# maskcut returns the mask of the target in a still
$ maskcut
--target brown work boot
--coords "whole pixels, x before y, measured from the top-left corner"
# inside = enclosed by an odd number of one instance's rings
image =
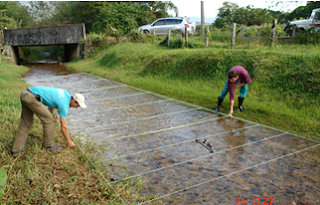
[[[11,152],[14,158],[16,158],[20,153],[24,152],[27,148],[27,146],[24,146],[21,150],[20,152]]]

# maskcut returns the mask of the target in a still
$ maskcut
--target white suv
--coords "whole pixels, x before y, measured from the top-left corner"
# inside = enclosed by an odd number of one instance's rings
[[[189,34],[194,34],[194,33],[196,29],[196,24],[195,22],[191,23],[188,18],[178,17],[167,17],[169,18],[164,18],[156,20],[156,21],[149,25],[145,25],[140,27],[138,31],[140,32],[142,30],[145,34],[149,33],[153,33],[154,30],[155,32],[155,34],[158,35],[164,35],[169,32],[168,31],[169,29],[174,30],[180,30],[184,35],[185,33],[185,26],[187,26],[188,35]]]
[[[304,30],[306,30],[313,27],[315,28],[315,30],[319,32],[320,22],[320,8],[316,9],[314,9],[311,14],[309,19],[305,20],[291,21],[293,22],[287,23],[287,24],[284,29],[284,30],[288,35],[292,36],[294,28],[295,30],[295,32],[298,33]]]

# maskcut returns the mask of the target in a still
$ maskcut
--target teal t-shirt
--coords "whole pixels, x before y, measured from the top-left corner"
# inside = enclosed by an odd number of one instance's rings
[[[41,97],[41,102],[45,105],[53,108],[58,109],[58,115],[64,118],[66,118],[70,107],[70,101],[71,97],[69,93],[65,90],[56,88],[48,87],[42,87],[38,86],[40,87],[32,87],[28,89],[35,95],[40,95]]]

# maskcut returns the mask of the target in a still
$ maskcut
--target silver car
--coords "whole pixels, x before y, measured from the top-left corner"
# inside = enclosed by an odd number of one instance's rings
[[[192,24],[188,18],[178,17],[169,17],[167,18],[162,18],[157,20],[151,24],[149,25],[145,25],[140,27],[138,31],[140,32],[141,30],[146,34],[155,32],[156,35],[163,35],[167,34],[169,29],[174,30],[180,30],[183,34],[184,36],[185,32],[185,27],[187,26],[188,35],[189,34],[194,34],[194,33],[196,29],[196,24],[194,21]]]

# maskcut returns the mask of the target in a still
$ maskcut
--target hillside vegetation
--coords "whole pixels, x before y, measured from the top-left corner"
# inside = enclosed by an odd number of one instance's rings
[[[212,109],[216,106],[218,96],[223,88],[227,76],[227,72],[232,66],[241,65],[248,70],[253,80],[249,87],[248,94],[244,102],[245,112],[235,111],[233,115],[314,139],[320,140],[319,113],[320,74],[318,64],[320,57],[317,46],[313,47],[300,45],[296,46],[279,46],[275,49],[268,48],[248,49],[239,48],[235,50],[221,48],[193,49],[171,49],[151,44],[121,43],[123,44],[109,44],[104,48],[96,51],[89,59],[69,63],[66,65],[78,71],[84,71],[141,88]],[[229,113],[229,99],[225,98],[221,112]]]

